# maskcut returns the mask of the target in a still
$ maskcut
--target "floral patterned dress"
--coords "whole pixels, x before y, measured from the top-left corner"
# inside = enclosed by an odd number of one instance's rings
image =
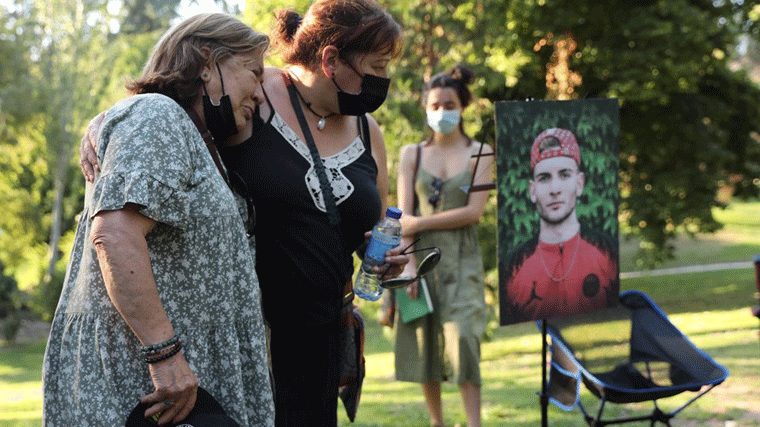
[[[69,265],[45,354],[43,370],[43,426],[122,426],[140,398],[154,390],[147,365],[141,357],[141,345],[108,297],[94,247],[89,237],[93,218],[98,212],[122,209],[127,202],[141,206],[141,213],[157,222],[153,230],[146,236],[151,264],[160,297],[175,330],[183,338],[183,352],[200,385],[218,400],[228,414],[242,426],[273,426],[274,413],[258,284],[253,261],[235,197],[225,184],[193,123],[182,108],[170,98],[155,94],[132,96],[109,109],[99,136],[99,158],[103,169],[94,184],[88,184],[84,209],[80,217]]]

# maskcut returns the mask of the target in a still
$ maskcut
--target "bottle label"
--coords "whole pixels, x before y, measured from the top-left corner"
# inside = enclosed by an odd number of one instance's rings
[[[371,258],[379,264],[383,263],[385,259],[385,252],[398,246],[400,242],[400,237],[383,233],[375,232],[370,240],[365,253],[365,258]]]

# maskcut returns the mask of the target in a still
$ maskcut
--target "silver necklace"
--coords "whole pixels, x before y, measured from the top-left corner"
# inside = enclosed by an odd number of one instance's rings
[[[575,250],[569,267],[565,274],[560,278],[555,278],[551,273],[546,265],[543,255],[540,242],[538,245],[538,249],[543,268],[548,277],[553,281],[558,283],[564,280],[569,276],[572,271],[577,255],[580,242],[580,235],[577,240]]]
[[[311,107],[311,103],[306,101],[298,89],[293,81],[293,86],[298,96],[301,101],[311,113],[320,118],[317,123],[317,129],[321,131],[325,128],[326,124],[326,118],[328,118],[336,115],[336,113],[332,112],[325,116],[321,115],[314,111]],[[292,81],[296,79],[291,76]]]

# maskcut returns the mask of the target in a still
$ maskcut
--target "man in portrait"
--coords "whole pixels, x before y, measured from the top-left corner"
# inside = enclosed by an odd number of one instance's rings
[[[579,145],[574,134],[567,129],[551,128],[540,133],[533,141],[530,152],[531,178],[529,184],[529,195],[539,217],[539,230],[537,234],[508,253],[501,268],[505,275],[502,279],[502,318],[511,323],[555,317],[562,317],[594,311],[615,305],[619,291],[618,246],[616,239],[600,230],[591,229],[580,221],[576,212],[576,204],[586,184]]]

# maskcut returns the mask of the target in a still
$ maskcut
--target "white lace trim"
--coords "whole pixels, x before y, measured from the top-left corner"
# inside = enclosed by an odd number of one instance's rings
[[[329,157],[322,158],[327,176],[331,184],[336,204],[337,205],[347,199],[354,191],[354,186],[347,177],[343,174],[341,169],[359,158],[365,151],[364,143],[358,135],[345,149]],[[310,165],[305,177],[305,182],[316,207],[322,212],[326,212],[324,199],[312,157],[308,147],[295,133],[276,111],[271,122],[274,127],[283,137]]]

